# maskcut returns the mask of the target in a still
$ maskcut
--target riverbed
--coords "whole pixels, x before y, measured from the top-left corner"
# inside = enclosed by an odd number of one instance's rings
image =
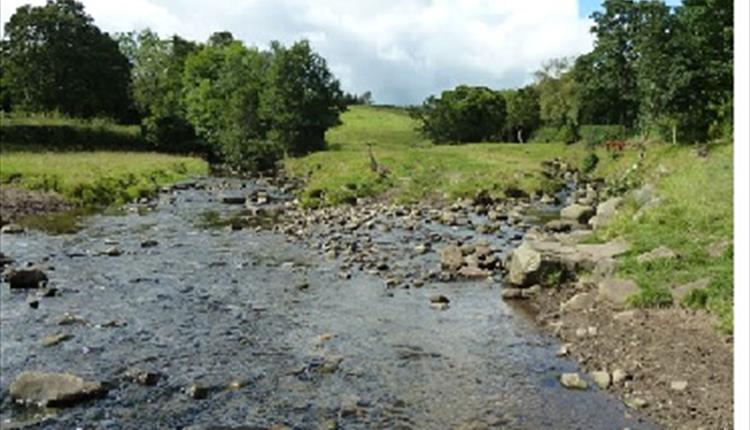
[[[306,241],[266,229],[248,227],[240,229],[209,224],[205,219],[229,219],[244,212],[241,206],[222,204],[220,196],[229,192],[244,194],[259,186],[251,181],[206,179],[197,185],[162,193],[149,209],[132,207],[123,214],[100,214],[84,218],[80,231],[56,236],[34,229],[20,235],[2,235],[2,252],[16,260],[16,264],[35,263],[44,268],[58,295],[41,299],[36,310],[27,304],[27,293],[0,288],[2,343],[2,419],[5,424],[26,422],[30,428],[77,428],[117,429],[238,427],[242,428],[557,429],[652,429],[657,427],[640,419],[613,396],[590,385],[588,390],[568,390],[559,384],[560,373],[578,371],[575,363],[556,354],[561,345],[537,329],[532,317],[500,299],[501,283],[496,280],[432,280],[417,288],[389,288],[383,275],[348,264]],[[436,233],[446,238],[487,239],[501,257],[516,244],[521,232],[510,225],[485,236],[471,229],[423,222],[404,230],[396,222],[386,229],[372,228],[367,237],[391,257],[387,272],[409,273],[427,271],[440,265],[436,250],[416,254],[410,251]],[[12,380],[23,370],[68,372],[108,384],[107,396],[65,409],[33,411],[13,405],[7,393]],[[123,377],[134,369],[161,375],[154,386],[142,386]],[[49,347],[41,346],[43,337],[57,333],[73,335],[68,341]],[[206,388],[205,399],[188,395],[191,384]],[[447,306],[433,307],[430,299],[439,294],[450,300]],[[74,323],[60,326],[62,318]],[[115,246],[122,255],[109,252]]]

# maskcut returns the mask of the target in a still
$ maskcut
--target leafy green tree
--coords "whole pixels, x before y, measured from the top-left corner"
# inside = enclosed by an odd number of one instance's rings
[[[91,17],[85,13],[83,5],[73,0],[49,0],[45,6],[33,7],[29,5],[19,7],[5,26],[3,73],[5,89],[10,91],[13,104],[24,110],[37,111],[58,111],[76,117],[108,116],[119,118],[125,116],[129,106],[129,63],[119,50],[116,42],[107,34],[102,32],[95,26]]]
[[[275,41],[271,47],[271,62],[266,74],[260,101],[261,115],[270,126],[269,138],[282,144],[287,151],[293,154],[300,154],[325,148],[325,141],[324,137],[326,130],[340,123],[339,116],[345,109],[343,95],[338,82],[328,68],[326,60],[321,56],[313,51],[308,41],[303,40],[287,48]]]
[[[481,141],[500,140],[504,131],[506,119],[506,102],[502,93],[485,87],[477,87],[462,85],[452,90],[443,91],[439,98],[432,96],[428,97],[417,112],[417,116],[421,123],[420,129],[423,134],[438,144],[447,143],[481,142]]]
[[[580,85],[575,80],[571,68],[571,59],[555,59],[543,64],[541,70],[536,73],[536,89],[539,95],[540,117],[545,126],[555,128],[561,131],[559,139],[569,143],[576,140],[579,123],[579,116],[581,101]]]
[[[528,86],[515,90],[504,92],[507,107],[506,132],[506,139],[511,140],[516,140],[521,144],[539,127],[540,121],[540,111],[539,94],[537,90],[534,86]]]
[[[189,57],[186,63],[183,80],[187,117],[201,138],[209,144],[217,156],[233,166],[248,170],[270,169],[281,154],[279,146],[267,139],[268,125],[266,120],[261,117],[259,107],[265,74],[269,66],[268,55],[253,48],[246,48],[239,40],[226,43],[210,43]]]
[[[143,133],[146,139],[160,149],[180,151],[200,150],[193,127],[187,120],[183,95],[183,86],[182,77],[187,57],[198,48],[196,44],[185,40],[176,35],[168,39],[162,39],[153,31],[146,29],[137,34],[131,33],[119,36],[120,48],[133,64],[131,78],[132,99],[143,117],[142,124]]]
[[[638,56],[634,42],[639,28],[639,2],[632,0],[604,0],[602,12],[594,12],[591,16],[595,23],[591,30],[596,37],[594,50],[589,57],[583,60],[577,79],[582,89],[582,100],[589,101],[596,100],[600,105],[595,110],[590,107],[583,109],[587,113],[593,111],[597,112],[592,122],[606,124],[620,124],[630,128],[635,124],[638,113],[638,96],[635,63]]]
[[[674,32],[675,55],[669,78],[671,116],[674,117],[680,140],[687,141],[705,140],[712,129],[723,128],[725,135],[731,135],[733,79],[733,6],[731,0],[684,0],[681,7],[676,7],[676,22]]]

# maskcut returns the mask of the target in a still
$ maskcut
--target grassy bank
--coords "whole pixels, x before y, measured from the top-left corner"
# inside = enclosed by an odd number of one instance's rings
[[[732,330],[733,269],[731,244],[733,232],[732,144],[711,144],[708,157],[698,157],[694,147],[650,143],[643,159],[639,161],[640,149],[630,148],[614,155],[603,149],[595,151],[599,161],[590,174],[625,192],[649,183],[653,185],[661,203],[643,216],[635,217],[638,209],[633,199],[627,199],[616,220],[607,228],[598,232],[592,240],[604,240],[622,235],[633,244],[633,250],[621,259],[619,275],[636,280],[643,292],[632,300],[635,306],[649,307],[671,305],[669,290],[672,286],[703,279],[710,279],[709,289],[692,295],[686,304],[707,308],[720,317],[722,329]],[[311,206],[342,203],[357,197],[380,195],[397,201],[412,202],[427,199],[452,199],[476,194],[480,190],[488,190],[499,197],[515,188],[529,193],[554,187],[541,175],[540,162],[558,157],[581,168],[591,152],[582,144],[476,144],[456,146],[434,146],[415,132],[415,122],[403,110],[361,106],[355,106],[342,116],[343,125],[329,131],[327,137],[331,150],[285,161],[288,172],[309,178],[302,202]],[[675,250],[681,257],[677,259],[643,264],[637,262],[637,256],[663,245]],[[370,169],[368,144],[372,145],[377,162],[390,170],[389,177],[382,179]],[[724,253],[710,256],[709,247],[722,242],[730,244]]]
[[[50,152],[4,151],[0,153],[0,182],[5,186],[11,185],[33,190],[56,191],[74,203],[80,205],[105,205],[129,201],[152,194],[161,185],[168,184],[192,175],[207,173],[207,165],[202,159],[145,152],[122,152],[100,151],[78,152]]]
[[[714,144],[706,158],[697,156],[692,147],[658,146],[649,150],[640,173],[636,175],[635,182],[653,184],[661,203],[641,216],[636,216],[638,209],[634,199],[627,199],[619,215],[611,225],[597,233],[597,239],[605,240],[622,235],[633,244],[633,250],[620,261],[619,275],[636,280],[643,292],[634,299],[634,305],[652,307],[673,304],[669,289],[674,286],[703,279],[709,280],[709,287],[688,297],[686,304],[697,307],[706,307],[717,315],[724,330],[731,331],[733,302],[733,149],[731,144]],[[597,172],[611,181],[618,181],[635,161],[636,155],[633,150],[619,160],[604,163]],[[637,262],[637,256],[660,246],[666,246],[678,253],[681,258],[644,263]]]
[[[362,106],[354,106],[342,116],[342,125],[329,131],[326,135],[330,150],[286,161],[287,170],[292,174],[309,178],[309,184],[303,196],[303,203],[311,206],[343,203],[353,198],[371,196],[385,193],[396,201],[411,202],[427,199],[449,199],[472,195],[482,188],[500,196],[514,189],[530,193],[553,186],[541,176],[540,162],[557,156],[575,163],[584,154],[580,151],[568,150],[563,144],[476,144],[456,146],[434,146],[415,131],[416,122],[403,110]],[[373,152],[378,163],[389,170],[390,174],[384,180],[370,169],[368,144],[372,144]]]

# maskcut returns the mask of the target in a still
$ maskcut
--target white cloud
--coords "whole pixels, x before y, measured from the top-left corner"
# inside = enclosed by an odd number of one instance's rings
[[[289,43],[303,37],[308,38],[317,50],[326,57],[347,91],[373,90],[376,101],[387,103],[419,103],[424,97],[460,83],[479,84],[498,88],[522,85],[530,80],[531,74],[544,60],[586,52],[591,48],[590,21],[578,17],[577,0],[473,0],[461,1],[439,0],[331,0],[310,2],[305,0],[122,0],[84,0],[85,8],[105,31],[121,31],[150,27],[164,35],[176,33],[191,39],[205,40],[212,31],[228,30],[251,45],[266,46],[271,39]],[[4,23],[16,7],[29,1],[3,0],[1,13]],[[43,4],[43,0],[31,0],[32,4]]]

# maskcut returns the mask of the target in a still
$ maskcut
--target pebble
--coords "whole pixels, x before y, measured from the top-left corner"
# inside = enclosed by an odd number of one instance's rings
[[[682,391],[686,390],[688,386],[688,382],[684,380],[679,380],[675,381],[670,382],[670,388],[675,391]]]
[[[47,336],[42,339],[42,346],[46,347],[50,347],[58,344],[73,338],[72,334],[64,333],[59,333]]]
[[[595,383],[600,389],[607,389],[611,385],[612,379],[610,373],[606,371],[595,371],[590,374],[592,379]]]
[[[570,389],[585,390],[589,387],[586,381],[582,379],[578,373],[563,373],[560,378],[561,385],[566,388]]]

